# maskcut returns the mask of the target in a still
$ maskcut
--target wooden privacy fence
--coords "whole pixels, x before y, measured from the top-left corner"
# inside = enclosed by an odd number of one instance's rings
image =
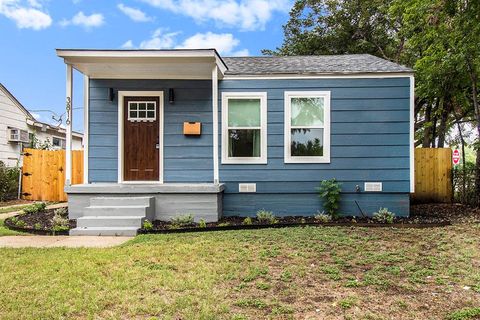
[[[22,188],[22,193],[23,199],[30,200],[53,201],[67,201],[67,196],[64,191],[65,177],[65,171],[66,155],[65,150],[60,150],[52,151],[48,150],[24,149]],[[83,150],[76,150],[72,152],[72,184],[79,184],[83,183]]]
[[[413,195],[413,200],[416,202],[436,202],[447,203],[452,202],[453,195],[452,172],[452,150],[448,148],[415,148],[415,191]]]

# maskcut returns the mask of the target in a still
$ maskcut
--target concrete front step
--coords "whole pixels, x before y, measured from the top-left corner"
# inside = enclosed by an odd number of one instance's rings
[[[114,206],[118,207],[129,206],[143,206],[148,207],[153,205],[154,207],[154,203],[155,197],[97,197],[90,199],[90,206],[108,206],[106,207]]]
[[[124,206],[96,206],[91,205],[91,206],[84,208],[84,217],[91,216],[100,216],[98,217],[105,216],[146,216],[147,212],[147,207],[138,205]]]
[[[132,227],[141,228],[143,221],[145,220],[145,216],[85,216],[77,219],[77,227],[88,227],[86,228],[93,227]]]
[[[79,227],[70,230],[69,234],[72,236],[136,236],[137,234],[138,228],[134,227],[92,227],[84,228]]]

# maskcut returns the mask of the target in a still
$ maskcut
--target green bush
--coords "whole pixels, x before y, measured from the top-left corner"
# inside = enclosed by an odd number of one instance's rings
[[[326,214],[323,212],[316,214],[314,217],[318,222],[327,223],[331,221],[332,219],[332,217],[330,215]]]
[[[340,197],[341,188],[340,187],[341,184],[334,179],[328,180],[323,180],[320,185],[318,189],[319,193],[319,197],[323,200],[323,206],[327,214],[334,218],[338,218],[339,213],[338,212]]]
[[[264,223],[273,224],[277,223],[277,220],[274,215],[273,212],[262,209],[262,210],[257,211],[256,215],[257,219],[260,223]]]
[[[153,223],[147,219],[143,222],[142,228],[145,230],[152,230],[153,228]]]
[[[394,222],[395,214],[395,213],[388,211],[388,208],[380,208],[378,212],[374,212],[373,215],[373,219],[378,222],[381,223],[386,223],[391,224]]]
[[[16,226],[20,228],[24,228],[26,225],[25,221],[21,220],[17,220],[15,224]]]
[[[198,225],[199,228],[206,228],[207,226],[206,221],[204,219],[200,219]]]
[[[68,218],[67,218],[55,213],[53,218],[52,219],[52,230],[55,232],[69,230],[69,222]]]
[[[189,215],[183,215],[171,218],[171,222],[172,226],[177,227],[183,227],[188,226],[194,224],[194,218],[192,214],[187,214]]]
[[[242,224],[245,225],[252,225],[253,223],[252,219],[251,217],[247,217],[243,220]]]
[[[0,163],[0,201],[5,201],[7,200],[16,199],[18,194],[18,181],[19,177],[20,169],[16,167],[11,168],[7,167],[1,160]]]
[[[42,202],[38,203],[35,203],[23,209],[23,212],[26,214],[33,214],[35,213],[44,211],[46,208],[46,204]],[[56,213],[56,210],[55,211]]]
[[[34,225],[34,229],[37,230],[41,230],[42,229],[42,225],[39,223],[35,223]]]
[[[62,208],[55,209],[54,212],[55,215],[59,215],[66,218],[68,217],[68,208],[66,207],[60,207]],[[44,204],[44,208],[41,210],[39,211],[43,211],[44,210],[46,206]]]

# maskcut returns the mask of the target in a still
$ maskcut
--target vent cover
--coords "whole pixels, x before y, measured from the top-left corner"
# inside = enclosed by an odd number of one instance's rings
[[[240,183],[239,186],[239,192],[242,193],[255,193],[256,191],[256,183]]]
[[[381,192],[382,190],[382,182],[365,182],[364,185],[364,191],[367,192]]]

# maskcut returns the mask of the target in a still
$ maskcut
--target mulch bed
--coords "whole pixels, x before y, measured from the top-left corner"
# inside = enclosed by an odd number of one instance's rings
[[[4,223],[9,229],[36,234],[48,235],[52,234],[59,235],[68,235],[69,230],[53,232],[53,224],[52,220],[54,216],[54,209],[47,209],[47,210],[40,212],[35,213],[21,214],[14,217],[7,218]],[[75,228],[76,226],[76,220],[69,220],[69,225],[70,229]],[[20,226],[13,222],[16,220],[11,218],[15,218],[19,221],[23,221],[25,224],[24,226]]]

